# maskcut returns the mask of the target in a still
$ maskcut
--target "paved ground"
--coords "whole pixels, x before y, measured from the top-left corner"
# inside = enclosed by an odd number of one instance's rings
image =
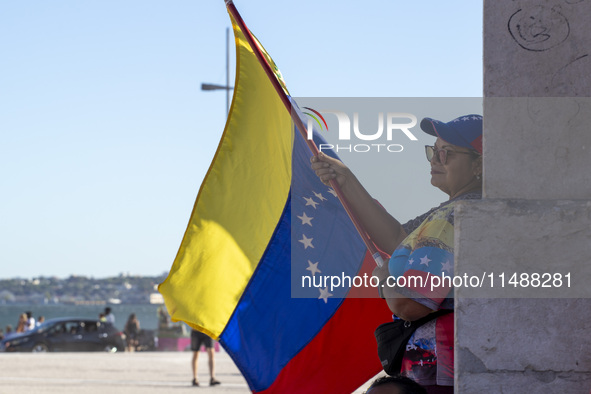
[[[125,393],[184,393],[197,390],[201,393],[249,393],[247,384],[227,354],[223,352],[216,353],[216,374],[222,385],[211,388],[207,386],[194,387],[190,385],[192,375],[190,363],[192,352],[165,352],[99,353],[50,353],[42,354],[20,353],[0,353],[0,393]],[[200,353],[199,372],[200,383],[208,383],[207,353]]]
[[[191,352],[148,352],[126,353],[50,353],[42,354],[20,353],[0,353],[0,393],[58,393],[62,394],[71,393],[148,393],[203,393],[249,393],[248,385],[228,355],[221,350],[216,356],[217,378],[223,383],[219,386],[211,387],[207,386],[209,380],[206,353],[200,353],[199,376],[202,387],[191,387],[192,372],[190,364]]]

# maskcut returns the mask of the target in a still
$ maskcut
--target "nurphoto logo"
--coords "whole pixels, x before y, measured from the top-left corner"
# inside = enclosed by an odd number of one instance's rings
[[[404,148],[401,144],[391,143],[395,135],[404,134],[410,141],[418,141],[410,129],[416,126],[417,122],[417,117],[410,113],[388,112],[384,116],[384,112],[377,113],[377,131],[361,130],[359,112],[353,112],[353,124],[351,128],[351,119],[348,114],[342,111],[332,110],[315,110],[308,107],[303,108],[311,112],[303,112],[308,115],[307,128],[307,137],[309,141],[313,139],[314,122],[318,125],[320,131],[325,133],[329,132],[328,124],[322,114],[331,114],[335,116],[338,123],[338,144],[319,144],[319,151],[327,150],[355,152],[363,153],[373,151],[377,152],[384,151],[395,153],[402,152]],[[364,141],[371,141],[375,143],[340,143],[343,142],[350,142],[355,140]],[[386,140],[381,144],[378,142]]]

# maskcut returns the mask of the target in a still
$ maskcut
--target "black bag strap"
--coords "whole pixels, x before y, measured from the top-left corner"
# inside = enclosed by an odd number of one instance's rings
[[[375,330],[374,335],[376,337],[378,354],[380,361],[385,372],[390,375],[394,375],[400,373],[401,367],[407,344],[416,329],[428,322],[440,316],[453,312],[451,309],[443,309],[431,313],[424,317],[415,321],[405,321],[401,319],[382,324]]]

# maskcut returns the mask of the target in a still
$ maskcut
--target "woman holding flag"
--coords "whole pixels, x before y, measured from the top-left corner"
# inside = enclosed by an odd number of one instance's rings
[[[433,146],[425,146],[426,154],[431,166],[431,184],[449,195],[449,200],[402,225],[373,199],[354,175],[342,162],[322,154],[312,157],[312,168],[321,181],[327,185],[333,180],[337,182],[354,213],[376,246],[391,256],[389,263],[375,269],[374,274],[380,281],[380,295],[384,298],[393,314],[393,319],[402,319],[408,322],[416,321],[440,310],[453,310],[453,289],[443,281],[441,285],[433,288],[424,281],[422,286],[403,279],[412,277],[427,279],[431,276],[453,277],[454,255],[454,207],[459,200],[481,199],[482,183],[482,117],[478,115],[466,115],[446,123],[428,118],[423,119],[420,125],[423,131],[438,138]],[[437,317],[418,327],[408,342],[402,363],[401,373],[423,385],[429,393],[452,393],[454,381],[453,369],[454,313],[439,313]]]

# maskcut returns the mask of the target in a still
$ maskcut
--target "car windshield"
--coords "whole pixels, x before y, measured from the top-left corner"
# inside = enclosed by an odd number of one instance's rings
[[[46,322],[42,323],[38,326],[29,332],[38,332],[42,333],[48,330],[53,324],[50,322]]]

